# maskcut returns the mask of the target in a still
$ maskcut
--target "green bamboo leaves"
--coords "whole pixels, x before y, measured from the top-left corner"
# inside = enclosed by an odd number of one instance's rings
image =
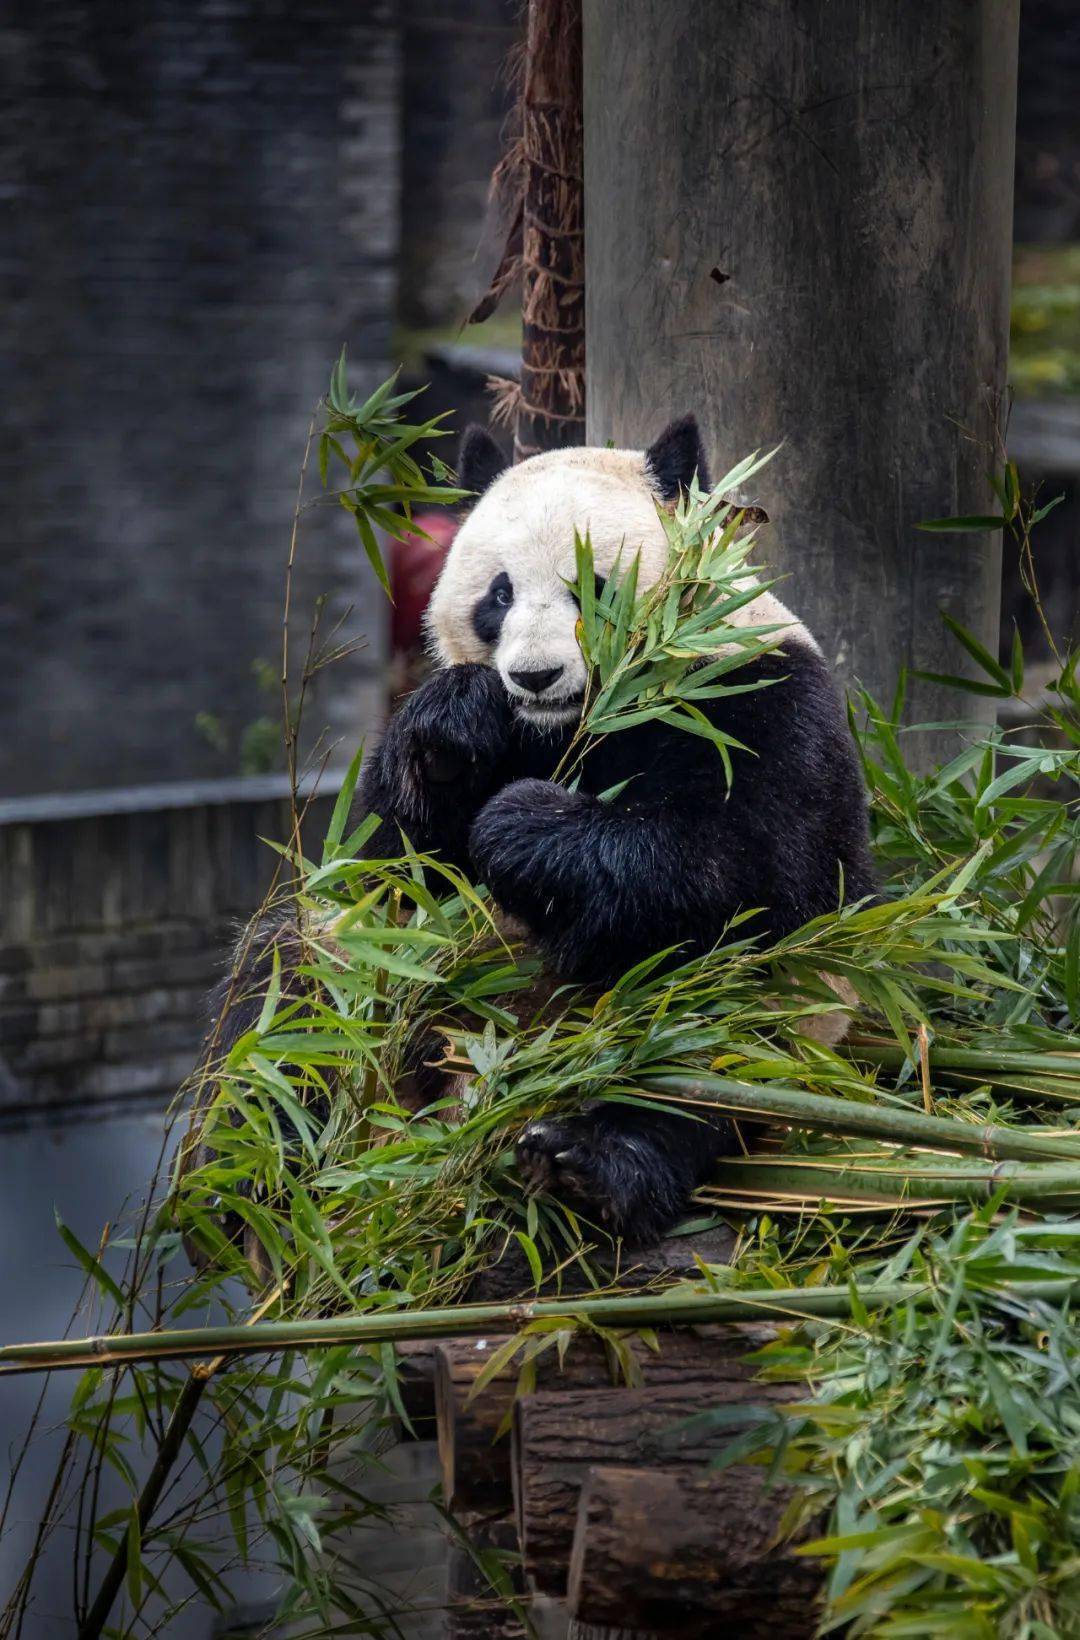
[[[744,512],[723,497],[758,472],[776,452],[748,457],[707,493],[694,486],[672,514],[660,513],[669,541],[669,561],[660,579],[639,593],[639,561],[634,555],[598,586],[589,538],[575,538],[576,577],[573,589],[580,604],[579,643],[592,673],[578,743],[653,721],[711,740],[721,757],[729,783],[732,777],[730,749],[748,750],[709,721],[702,703],[768,685],[762,680],[744,682],[730,676],[778,645],[776,624],[737,625],[732,618],[772,583],[757,583],[749,559],[757,531],[743,528]]]
[[[341,506],[352,515],[366,556],[387,597],[392,595],[389,576],[380,550],[377,531],[396,539],[415,529],[413,508],[427,504],[447,505],[464,498],[466,492],[427,479],[411,452],[416,445],[449,435],[444,414],[414,425],[403,423],[400,412],[418,396],[419,390],[395,394],[396,372],[361,403],[349,389],[344,348],[333,371],[325,407],[325,422],[318,435],[319,472],[324,489],[328,486],[332,459],[345,469],[345,482],[334,492]]]

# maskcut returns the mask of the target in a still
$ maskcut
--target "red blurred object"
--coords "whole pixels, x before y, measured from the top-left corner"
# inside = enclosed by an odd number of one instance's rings
[[[392,543],[390,571],[393,600],[391,627],[391,647],[394,654],[412,655],[423,649],[423,614],[458,527],[458,521],[448,513],[415,514],[414,523],[425,535],[411,532]]]

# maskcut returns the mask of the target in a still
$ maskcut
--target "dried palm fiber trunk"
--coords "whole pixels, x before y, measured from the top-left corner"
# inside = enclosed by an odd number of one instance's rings
[[[529,0],[524,58],[519,68],[519,135],[495,173],[494,187],[516,201],[504,254],[485,297],[470,316],[471,323],[488,317],[505,291],[521,277],[523,330],[521,384],[496,380],[488,383],[496,397],[492,419],[514,428],[515,462],[545,450],[584,443],[585,398],[583,139],[581,48],[581,0]]]

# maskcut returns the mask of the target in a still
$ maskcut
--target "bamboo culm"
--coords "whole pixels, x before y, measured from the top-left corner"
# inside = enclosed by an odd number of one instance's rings
[[[672,1073],[651,1076],[640,1083],[641,1090],[685,1102],[703,1104],[752,1119],[776,1120],[816,1132],[847,1137],[865,1137],[902,1145],[964,1155],[975,1155],[991,1161],[1080,1161],[1080,1140],[993,1125],[968,1123],[874,1102],[868,1103],[768,1085],[749,1084],[709,1073]]]
[[[357,1347],[422,1338],[480,1336],[497,1331],[506,1332],[536,1321],[595,1324],[616,1329],[809,1317],[848,1319],[853,1299],[847,1286],[779,1289],[723,1293],[680,1287],[658,1294],[471,1305],[439,1310],[419,1310],[165,1331],[13,1345],[0,1349],[0,1375],[91,1366],[106,1367],[149,1361],[264,1354],[349,1344]],[[931,1290],[927,1284],[910,1282],[878,1284],[860,1291],[858,1299],[867,1309],[887,1308],[924,1300]],[[1026,1302],[1062,1301],[1080,1291],[1080,1281],[1070,1275],[1054,1279],[1008,1284],[1000,1290]]]
[[[918,1170],[865,1166],[825,1157],[778,1158],[726,1158],[718,1166],[715,1178],[701,1188],[699,1198],[711,1202],[741,1203],[745,1207],[785,1200],[801,1206],[826,1202],[842,1205],[850,1203],[896,1209],[925,1207],[951,1202],[987,1202],[1000,1193],[1010,1205],[1066,1206],[1080,1197],[1080,1168],[1031,1167],[1009,1162],[989,1165]]]

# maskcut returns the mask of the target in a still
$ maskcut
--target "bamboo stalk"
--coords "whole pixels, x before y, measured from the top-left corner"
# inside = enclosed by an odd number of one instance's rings
[[[1080,1054],[1002,1049],[981,1049],[930,1045],[931,1069],[977,1073],[1013,1072],[1037,1076],[1048,1074],[1066,1076],[1080,1083]],[[864,1039],[844,1044],[844,1051],[849,1057],[898,1068],[904,1063],[907,1056],[899,1044]]]
[[[137,1505],[140,1541],[144,1536],[199,1407],[202,1397],[225,1357],[220,1355],[204,1365],[193,1368],[177,1399],[150,1472],[140,1492]],[[124,1529],[94,1600],[78,1630],[78,1640],[99,1640],[127,1574],[132,1541],[130,1523]],[[248,1331],[281,1295],[282,1290],[279,1286],[255,1310],[244,1325]]]
[[[769,1085],[746,1084],[710,1073],[651,1075],[638,1085],[644,1090],[750,1117],[770,1119],[830,1135],[867,1137],[903,1145],[1001,1161],[1080,1160],[1080,1140],[996,1125],[968,1123],[877,1103],[866,1103]]]
[[[718,1164],[715,1177],[697,1193],[709,1202],[742,1203],[785,1202],[812,1206],[824,1200],[840,1205],[850,1202],[895,1210],[899,1207],[927,1207],[954,1201],[986,1201],[1003,1190],[1008,1201],[1015,1204],[1065,1202],[1080,1196],[1080,1169],[1050,1168],[1031,1169],[1015,1163],[989,1164],[974,1170],[968,1168],[908,1170],[902,1167],[854,1166],[832,1163],[826,1158],[756,1158],[728,1158]]]
[[[479,1336],[518,1329],[533,1321],[581,1321],[617,1328],[680,1324],[695,1325],[793,1317],[847,1317],[851,1310],[851,1293],[847,1287],[807,1287],[724,1294],[681,1285],[664,1293],[471,1305],[439,1310],[418,1310],[154,1332],[10,1345],[0,1349],[0,1375],[89,1366],[117,1366],[143,1361],[266,1354],[346,1344],[362,1347],[378,1343],[437,1337]],[[858,1297],[867,1309],[892,1307],[925,1298],[931,1289],[925,1283],[882,1283],[862,1290]],[[1057,1278],[1003,1285],[1000,1290],[1027,1301],[1065,1299],[1080,1291],[1080,1278],[1064,1275]]]
[[[137,1510],[141,1536],[145,1532],[187,1435],[209,1380],[209,1375],[193,1372],[181,1391],[150,1473],[139,1497]],[[124,1529],[120,1543],[113,1555],[92,1605],[78,1631],[78,1640],[99,1640],[127,1574],[131,1540],[129,1526]]]

